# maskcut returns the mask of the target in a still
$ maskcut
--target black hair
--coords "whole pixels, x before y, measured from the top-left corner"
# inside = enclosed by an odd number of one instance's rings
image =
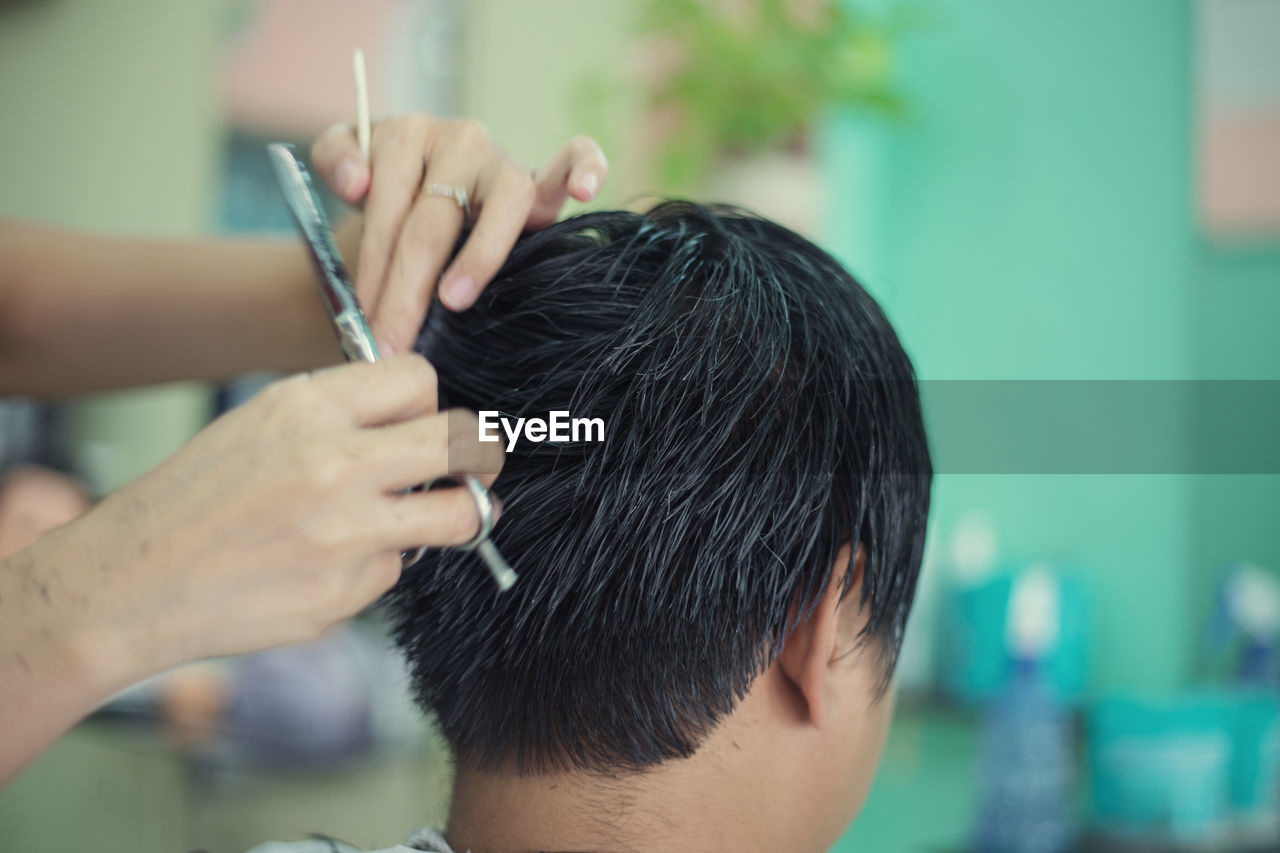
[[[914,372],[891,326],[874,301],[831,256],[782,226],[735,209],[669,201],[644,214],[611,210],[573,217],[522,238],[474,308],[457,315],[435,305],[416,346],[438,370],[442,404],[545,419],[553,409],[606,421],[603,443],[519,443],[493,488],[505,505],[494,540],[521,576],[513,590],[500,595],[473,553],[437,550],[404,576],[387,599],[396,640],[408,658],[420,704],[435,715],[459,762],[484,769],[513,768],[521,772],[638,770],[692,754],[717,722],[730,712],[827,586],[842,543],[860,544],[866,561],[861,595],[870,617],[863,639],[877,643],[885,684],[894,666],[922,557],[931,471]]]

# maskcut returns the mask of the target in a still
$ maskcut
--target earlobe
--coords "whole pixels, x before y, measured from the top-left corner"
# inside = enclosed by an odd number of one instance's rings
[[[842,653],[842,612],[846,604],[857,609],[860,596],[855,588],[862,580],[862,554],[860,548],[856,565],[850,566],[851,545],[846,542],[838,552],[829,581],[818,602],[806,620],[794,628],[778,660],[782,671],[805,701],[810,723],[819,729],[825,725],[828,711],[826,698],[830,666]],[[842,599],[846,571],[856,572],[849,594]]]

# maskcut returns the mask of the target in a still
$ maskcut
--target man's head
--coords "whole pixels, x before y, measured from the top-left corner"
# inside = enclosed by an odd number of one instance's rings
[[[471,554],[438,551],[404,577],[389,599],[397,639],[412,667],[419,699],[436,717],[461,767],[499,773],[623,773],[657,768],[697,756],[716,732],[745,726],[807,731],[806,749],[768,756],[771,763],[800,762],[800,769],[773,768],[791,778],[808,766],[831,798],[860,799],[876,759],[890,702],[883,701],[921,565],[931,470],[912,367],[878,306],[832,258],[781,226],[736,211],[671,202],[644,214],[605,212],[576,217],[524,238],[472,311],[432,311],[417,346],[439,372],[442,405],[545,419],[552,410],[605,421],[603,443],[519,443],[494,487],[505,507],[494,540],[521,576],[513,590],[498,596]],[[846,822],[858,803],[840,803]]]

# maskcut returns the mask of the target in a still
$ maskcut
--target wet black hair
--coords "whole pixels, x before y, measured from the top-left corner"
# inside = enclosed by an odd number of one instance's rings
[[[582,214],[522,238],[474,308],[460,314],[433,307],[416,345],[438,371],[442,404],[542,419],[553,409],[606,421],[603,443],[519,443],[493,487],[505,505],[494,541],[521,575],[513,590],[500,595],[474,554],[439,550],[405,574],[386,599],[396,641],[410,662],[417,698],[435,716],[459,763],[481,769],[513,768],[519,772],[638,770],[692,754],[771,661],[826,587],[842,543],[860,544],[866,561],[861,595],[870,617],[862,640],[875,644],[886,684],[895,662],[922,558],[931,470],[913,367],[879,306],[832,257],[786,228],[739,210],[668,201],[645,214],[617,211]]]

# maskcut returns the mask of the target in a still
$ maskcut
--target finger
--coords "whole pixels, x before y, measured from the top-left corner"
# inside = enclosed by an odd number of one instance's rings
[[[571,196],[580,201],[587,201],[595,197],[608,175],[608,163],[602,150],[595,140],[587,136],[577,136],[572,139],[545,165],[535,173],[536,199],[527,223],[528,228],[535,229],[554,223],[567,198]]]
[[[413,353],[396,354],[375,363],[355,363],[329,368],[309,374],[303,374],[291,381],[305,380],[332,400],[338,401],[350,414],[354,424],[364,427],[381,426],[436,413],[438,409],[437,377],[434,368],[422,357]]]
[[[316,139],[311,148],[311,161],[315,170],[334,193],[350,204],[357,204],[369,189],[371,172],[368,164],[361,154],[356,135],[349,124],[338,124],[327,130]]]
[[[477,195],[483,201],[479,216],[466,241],[441,280],[439,293],[441,302],[452,311],[463,311],[470,307],[483,289],[497,273],[523,229],[533,205],[536,190],[531,175],[512,161],[507,161],[487,184],[479,184]]]
[[[432,122],[426,116],[413,116],[386,123],[374,137],[371,148],[372,183],[366,203],[364,228],[358,262],[356,282],[357,295],[367,315],[377,314],[385,290],[386,278],[403,224],[410,211],[422,181],[426,159],[431,156]]]
[[[412,492],[389,497],[390,506],[385,514],[386,520],[385,537],[398,547],[444,547],[463,544],[474,538],[480,528],[481,519],[475,499],[468,488],[460,486],[421,492]]]
[[[475,155],[471,152],[455,151],[451,157],[447,152],[433,158],[428,164],[422,190],[403,223],[378,305],[371,318],[375,339],[389,342],[396,352],[411,349],[424,320],[442,270],[449,258],[464,224],[464,213],[456,199],[426,191],[434,184],[464,189],[469,196],[474,195],[477,166],[467,160]]]
[[[475,414],[461,409],[455,409],[390,425],[362,436],[368,450],[361,454],[369,459],[379,487],[389,493],[451,475],[473,474],[489,485],[502,469],[505,458],[501,441],[483,442],[479,440],[479,423]]]
[[[394,586],[401,576],[403,569],[399,546],[389,546],[388,550],[374,556],[366,561],[352,580],[352,591],[346,599],[349,605],[342,615],[344,619],[354,616]]]

